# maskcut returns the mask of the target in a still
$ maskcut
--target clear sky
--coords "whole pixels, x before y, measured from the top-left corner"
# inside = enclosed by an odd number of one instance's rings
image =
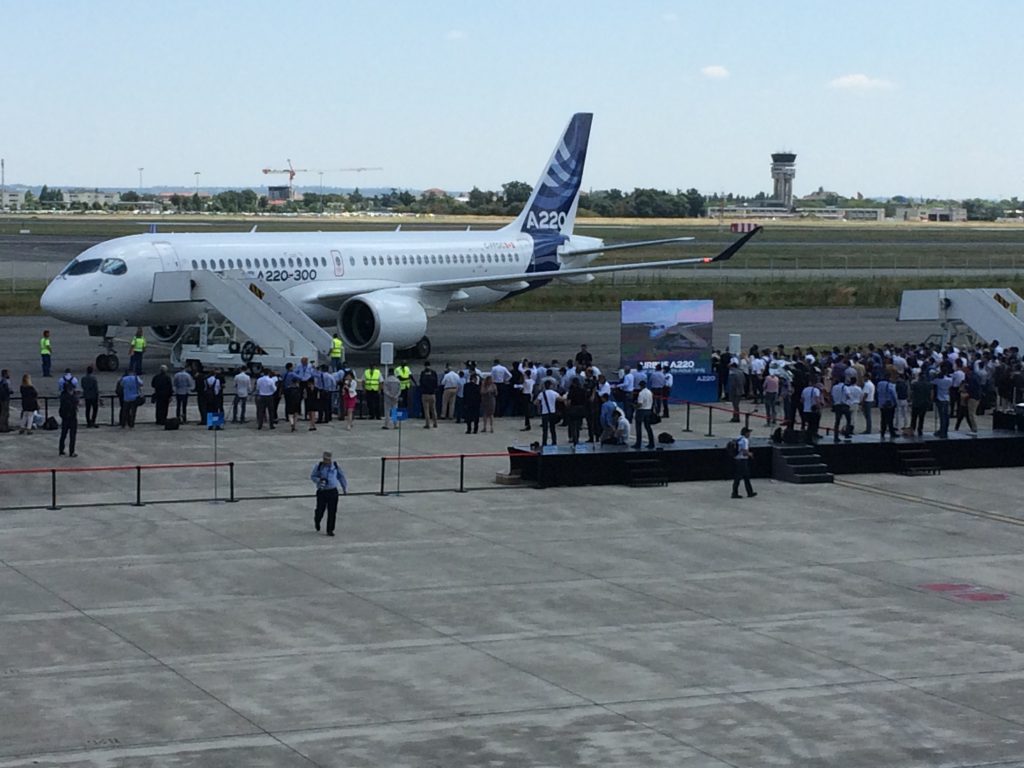
[[[809,2],[534,1],[362,2],[203,1],[141,2],[0,0],[0,155],[6,159],[8,183],[134,187],[142,165],[144,185],[193,186],[200,170],[200,185],[241,187],[284,182],[259,172],[265,166],[328,169],[383,165],[384,172],[325,175],[326,185],[495,190],[510,179],[534,183],[572,111],[595,112],[584,185],[591,189],[647,187],[747,193],[770,191],[770,153],[785,149],[798,153],[795,192],[803,196],[821,186],[845,194],[957,197],[1024,196],[1023,107],[1019,83],[1024,67],[1024,3],[1009,0]],[[303,174],[295,184],[317,185],[318,174]]]

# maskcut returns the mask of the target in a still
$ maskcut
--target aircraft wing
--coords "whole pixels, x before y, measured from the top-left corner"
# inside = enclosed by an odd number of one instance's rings
[[[329,307],[335,308],[351,297],[380,290],[399,289],[413,289],[448,294],[473,287],[490,287],[511,292],[528,287],[531,283],[547,281],[554,279],[604,273],[648,269],[671,268],[688,265],[714,263],[728,260],[762,229],[758,227],[734,242],[714,257],[701,257],[587,267],[528,273],[519,272],[502,275],[491,275],[406,283],[378,280],[354,281],[338,281],[336,285],[320,288],[308,298]],[[604,252],[667,243],[685,241],[693,238],[671,238],[663,240],[643,241],[568,252],[564,256]]]
[[[586,267],[504,275],[495,275],[420,282],[414,286],[424,290],[441,291],[456,291],[471,287],[495,287],[500,289],[517,290],[526,284],[554,279],[604,273],[647,269],[670,268],[694,264],[722,262],[728,260],[763,228],[757,227],[734,242],[714,257],[702,257]],[[645,246],[656,244],[684,241],[689,238],[673,238],[665,240],[647,241],[566,252],[565,256],[605,252],[612,250]]]

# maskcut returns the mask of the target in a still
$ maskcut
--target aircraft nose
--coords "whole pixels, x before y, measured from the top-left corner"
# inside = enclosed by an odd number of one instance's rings
[[[57,283],[60,277],[50,283],[46,288],[40,298],[40,308],[48,315],[56,317],[60,309],[59,290]]]

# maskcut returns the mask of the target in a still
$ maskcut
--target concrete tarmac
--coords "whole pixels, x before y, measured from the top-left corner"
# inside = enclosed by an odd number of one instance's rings
[[[381,456],[397,455],[399,434],[373,422],[257,432],[252,421],[215,433],[190,424],[173,433],[157,428],[147,404],[135,429],[80,429],[77,459],[57,457],[57,432],[0,434],[0,468],[72,468],[218,460],[234,462],[237,503],[227,503],[229,473],[208,468],[146,470],[138,508],[134,470],[57,475],[58,510],[50,510],[51,475],[0,475],[0,767],[355,766],[667,766],[1024,766],[1024,718],[1017,705],[1024,687],[1023,483],[1017,472],[978,470],[925,478],[849,476],[832,486],[797,486],[756,479],[756,499],[730,500],[728,482],[699,482],[652,489],[609,487],[536,490],[493,483],[507,458],[467,458],[464,493],[458,493],[458,459],[408,461],[387,465],[386,496],[378,496]],[[613,312],[593,316],[490,314],[442,317],[432,336],[452,359],[531,356],[565,358],[586,340],[600,360],[616,355],[618,324]],[[82,329],[36,318],[5,318],[0,350],[2,366],[37,372],[36,334],[42,321],[54,330],[55,370],[81,369],[97,351]],[[407,421],[401,434],[403,456],[501,451],[539,438],[539,425],[524,433],[518,420],[502,419],[493,434],[465,435],[463,426],[444,421],[436,431]],[[323,450],[332,450],[351,480],[334,539],[313,531],[310,468]],[[750,333],[792,343],[787,328],[820,329],[811,314],[786,327],[783,314],[752,316]],[[723,444],[734,432],[726,413],[713,412],[712,431]],[[685,439],[682,409],[657,428]],[[166,352],[147,352],[147,381]]]
[[[758,480],[756,499],[730,500],[728,482],[699,482],[652,489],[610,487],[545,490],[496,486],[489,480],[505,460],[473,462],[472,492],[411,493],[414,488],[454,488],[458,462],[411,461],[403,470],[403,494],[375,496],[380,457],[397,451],[397,434],[360,421],[351,433],[332,424],[312,432],[256,432],[249,424],[217,433],[219,458],[236,461],[239,504],[186,500],[212,497],[210,469],[144,472],[144,507],[134,507],[134,472],[59,476],[60,510],[48,510],[49,476],[0,476],[0,767],[364,766],[589,766],[721,768],[728,766],[967,766],[1024,764],[1024,715],[1017,704],[1024,689],[1024,520],[1019,473],[983,469],[934,477],[854,476],[832,486],[796,486]],[[77,460],[56,457],[56,432],[0,435],[3,466],[60,468],[212,459],[214,433],[190,425],[174,433],[156,429],[148,406],[135,430],[82,430]],[[402,452],[417,455],[497,449],[537,435],[506,418],[492,435],[465,436],[460,425],[405,425]],[[342,499],[336,538],[314,532],[308,472],[324,448],[330,448],[349,473],[352,494]],[[662,426],[681,436],[680,413]],[[718,418],[713,426],[723,441],[732,431]]]

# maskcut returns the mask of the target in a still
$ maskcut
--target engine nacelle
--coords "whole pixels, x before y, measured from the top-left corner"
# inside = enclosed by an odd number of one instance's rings
[[[392,342],[397,350],[411,348],[423,338],[427,327],[427,314],[422,306],[414,297],[382,291],[358,295],[348,300],[339,308],[337,325],[338,331],[348,348],[362,350],[379,347],[381,342]]]
[[[176,325],[161,325],[157,326],[150,326],[150,330],[153,336],[158,340],[162,342],[169,343],[176,341],[180,336],[183,330],[182,326]]]

